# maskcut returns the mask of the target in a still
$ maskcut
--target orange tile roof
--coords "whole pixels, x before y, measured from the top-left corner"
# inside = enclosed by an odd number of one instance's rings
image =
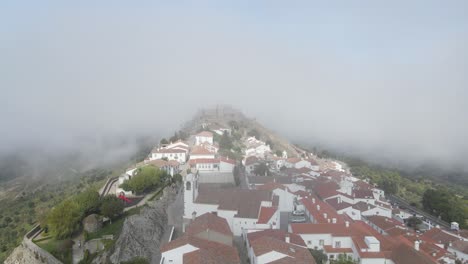
[[[196,135],[196,136],[205,137],[213,137],[213,133],[208,131],[203,131],[197,134]]]
[[[297,234],[291,233],[289,233],[283,230],[279,229],[267,229],[262,231],[252,232],[247,234],[247,238],[250,242],[254,241],[259,238],[266,236],[275,238],[279,240],[285,241],[288,235],[290,239],[290,243],[295,244],[299,246],[306,247],[306,245],[302,238]]]
[[[201,146],[194,146],[191,151],[190,154],[191,155],[214,155],[215,153],[210,151],[207,149]]]
[[[308,197],[300,200],[300,203],[302,203],[307,211],[308,211],[317,223],[325,224],[326,223],[331,223],[334,217],[338,223],[344,223],[342,216],[343,215],[339,215],[333,207],[327,203],[322,201],[316,197]],[[311,200],[314,198],[315,199],[315,203]],[[323,215],[326,214],[326,218],[325,215]]]
[[[212,213],[206,213],[202,215],[197,217],[191,222],[187,229],[186,233],[191,235],[195,235],[204,231],[211,230],[232,237],[233,235],[229,226],[225,218],[217,216]]]
[[[315,264],[316,262],[307,248],[297,246],[275,238],[266,236],[264,236],[255,240],[250,243],[254,253],[256,256],[260,256],[270,252],[275,251],[283,254],[289,256],[284,260],[284,258],[278,259],[283,262],[275,262],[278,263],[283,263],[311,264]]]
[[[276,207],[261,207],[260,210],[258,219],[257,223],[260,224],[266,224],[273,216],[276,213],[277,209]]]
[[[181,237],[166,244],[162,245],[161,252],[166,252],[183,246],[189,244],[199,249],[183,255],[183,262],[186,263],[196,264],[201,263],[240,263],[240,261],[237,249],[234,247],[230,246],[220,243],[208,240],[199,238],[185,234]]]

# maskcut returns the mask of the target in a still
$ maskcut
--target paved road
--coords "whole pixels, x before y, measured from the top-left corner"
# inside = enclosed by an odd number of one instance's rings
[[[173,203],[168,207],[167,211],[168,221],[168,225],[170,225],[174,226],[175,230],[175,234],[181,234],[182,232],[183,218],[184,207],[183,198],[183,186],[180,186],[178,190],[177,196]]]
[[[394,203],[397,203],[400,207],[404,207],[408,210],[416,214],[424,216],[425,218],[429,220],[433,223],[437,224],[442,227],[444,227],[448,229],[450,228],[450,224],[438,218],[420,210],[419,209],[412,206],[406,201],[396,196],[392,195],[387,195],[388,199]]]

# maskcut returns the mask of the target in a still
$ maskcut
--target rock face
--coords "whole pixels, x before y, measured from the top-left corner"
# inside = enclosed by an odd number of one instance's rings
[[[46,263],[44,258],[41,260],[40,256],[39,256],[32,251],[28,248],[21,244],[21,245],[14,249],[14,250],[10,255],[5,261],[4,263],[7,264],[37,264],[42,263],[42,264]]]
[[[90,233],[97,232],[102,226],[102,222],[100,216],[99,216],[95,214],[91,214],[82,220],[84,230]]]
[[[142,257],[150,261],[150,263],[158,263],[161,255],[160,250],[160,245],[163,235],[168,228],[167,221],[167,215],[166,211],[168,207],[175,199],[176,195],[172,188],[166,188],[160,200],[153,203],[143,209],[139,215],[134,215],[127,218],[124,223],[122,231],[117,241],[116,241],[114,253],[111,255],[110,259],[112,263],[118,263],[130,260],[136,257]]]

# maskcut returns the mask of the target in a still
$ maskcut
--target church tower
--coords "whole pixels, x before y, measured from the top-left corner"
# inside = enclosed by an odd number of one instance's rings
[[[198,195],[198,173],[194,174],[190,173],[185,177],[184,184],[184,218],[186,219],[190,219],[192,218],[192,214],[195,210],[195,207],[194,202],[196,199]]]

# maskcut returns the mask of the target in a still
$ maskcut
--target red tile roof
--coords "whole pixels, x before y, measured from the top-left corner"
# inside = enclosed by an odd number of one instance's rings
[[[269,262],[272,263],[283,263],[312,264],[316,263],[314,259],[307,248],[297,246],[293,244],[287,243],[284,241],[272,237],[264,236],[255,240],[250,243],[254,253],[257,257],[273,251],[281,253],[289,257],[280,258],[279,261],[281,262]]]
[[[210,159],[205,158],[201,159],[193,159],[189,160],[189,164],[191,165],[200,164],[215,164],[219,163],[219,159]]]
[[[261,207],[260,210],[257,223],[260,224],[266,224],[273,216],[276,213],[277,209],[276,207]]]
[[[216,204],[220,205],[217,209],[238,211],[237,216],[241,217],[257,219],[260,207],[262,201],[272,201],[271,192],[258,190],[245,190],[234,188],[212,188],[212,185],[208,184],[199,184],[199,194],[195,203]]]
[[[447,245],[451,242],[455,241],[460,239],[455,235],[447,232],[446,232],[439,228],[432,228],[424,233],[421,237],[422,239],[436,243]]]
[[[208,131],[203,131],[197,134],[196,135],[196,136],[205,137],[213,137],[213,133]]]
[[[336,224],[322,223],[318,224],[310,223],[293,223],[290,224],[292,232],[296,234],[330,234],[334,236],[343,236],[350,235],[352,231],[351,226],[346,228],[345,224]]]
[[[387,231],[394,228],[399,228],[406,229],[406,228],[403,224],[396,220],[395,219],[377,215],[372,215],[374,216],[367,216],[367,221],[373,224],[381,229],[385,231]]]
[[[267,229],[262,231],[252,232],[247,234],[247,238],[250,242],[254,241],[259,238],[267,236],[267,237],[271,237],[275,238],[279,240],[285,241],[288,235],[290,239],[290,243],[295,244],[299,246],[306,247],[306,245],[302,238],[298,235],[293,233],[289,233],[283,230],[277,229]]]
[[[374,199],[373,192],[372,190],[368,189],[357,189],[353,191],[353,197],[360,199]]]
[[[232,159],[230,159],[227,157],[220,157],[220,161],[222,162],[229,163],[235,165],[236,165],[236,160]]]
[[[342,199],[338,197],[337,198],[329,199],[325,201],[330,205],[337,211],[339,211],[346,208],[354,206],[351,204],[340,200]]]
[[[190,235],[195,235],[202,232],[209,230],[217,232],[232,237],[233,235],[229,226],[225,218],[220,217],[215,215],[211,213],[206,213],[202,215],[197,217],[196,217],[194,221],[190,223],[187,229],[186,233]]]
[[[193,155],[214,155],[215,153],[210,151],[207,149],[201,146],[194,146],[191,151],[190,154]]]
[[[299,158],[289,158],[285,160],[289,163],[290,163],[294,164],[299,162],[303,159]]]
[[[342,216],[338,214],[334,208],[330,205],[326,203],[315,197],[304,198],[299,201],[302,203],[307,211],[308,211],[313,218],[316,223],[332,223],[333,218],[335,218],[337,223],[344,223]],[[315,198],[315,203],[313,203],[313,198]],[[326,218],[325,216],[326,213]]]
[[[353,252],[351,248],[333,248],[332,246],[328,245],[324,245],[323,248],[325,253],[351,253]]]
[[[319,183],[315,185],[313,189],[316,194],[322,199],[325,199],[333,196],[338,194],[337,190],[339,189],[339,185],[333,182],[326,182],[324,183]]]

